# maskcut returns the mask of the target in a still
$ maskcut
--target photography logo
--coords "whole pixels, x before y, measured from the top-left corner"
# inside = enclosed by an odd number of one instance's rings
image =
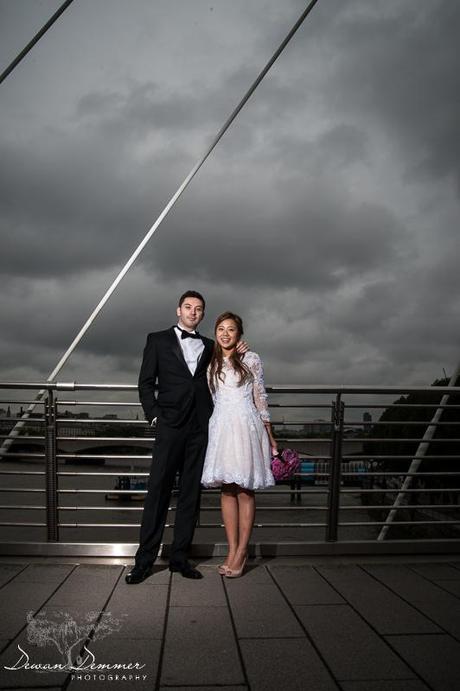
[[[123,619],[112,617],[110,612],[89,611],[78,617],[64,610],[54,610],[50,616],[43,610],[35,616],[31,610],[26,614],[27,624],[26,631],[28,643],[36,647],[54,646],[62,659],[58,662],[34,661],[30,653],[18,644],[19,659],[11,666],[4,665],[4,669],[11,671],[28,670],[38,673],[63,672],[72,672],[72,679],[82,680],[133,681],[146,679],[148,675],[137,673],[146,666],[136,661],[108,663],[96,660],[94,653],[86,647],[89,642],[104,638],[121,629]]]

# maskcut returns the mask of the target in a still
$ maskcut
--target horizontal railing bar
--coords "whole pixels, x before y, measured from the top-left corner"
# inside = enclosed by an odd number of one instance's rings
[[[425,392],[435,394],[453,394],[460,393],[460,387],[452,386],[383,386],[361,385],[309,385],[300,384],[296,385],[266,385],[266,392],[276,394],[299,393],[332,394],[338,393],[361,394],[370,394],[374,393],[391,395],[397,393],[414,393]],[[138,386],[134,384],[104,384],[68,382],[0,382],[0,389],[24,389],[33,390],[37,389],[75,391],[138,391]]]
[[[403,404],[388,403],[388,405],[367,403],[365,404],[354,404],[346,403],[347,408],[363,409],[410,408],[447,408],[451,409],[460,408],[460,405],[451,404],[443,405],[439,405],[435,403],[419,404],[415,404],[411,403]],[[83,401],[58,399],[59,405],[74,406],[81,406],[85,405],[90,406],[131,406],[140,407],[141,403],[129,401],[128,402],[116,401]],[[277,408],[298,408],[331,409],[331,403],[292,404],[286,403],[276,403],[270,402],[268,407]],[[35,401],[21,401],[11,400],[3,402],[6,404],[32,403]]]
[[[141,425],[144,427],[150,427],[149,423],[145,420],[119,419],[110,419],[110,420],[102,418],[61,418],[57,417],[56,422],[59,424],[65,423],[72,424],[98,424],[100,423],[108,425],[126,424],[133,425]]]
[[[0,421],[5,422],[10,422],[15,424],[19,421],[21,421],[28,424],[40,423],[44,423],[45,421],[43,417],[33,417],[27,418],[19,417],[15,418],[7,417],[0,417]]]
[[[348,421],[344,422],[345,426],[369,427],[378,426],[399,426],[403,425],[410,426],[450,426],[458,424],[458,421],[443,421],[433,422],[425,420],[413,421],[415,420],[401,421],[384,421],[378,420],[373,422],[355,421]],[[57,417],[56,422],[60,424],[72,424],[89,425],[99,423],[107,425],[125,424],[138,425],[145,427],[150,427],[148,421],[119,418],[115,419],[99,418],[89,418]],[[319,422],[308,420],[302,420],[298,421],[276,421],[272,423],[276,425],[302,426],[306,425],[325,426],[330,427],[332,423],[327,421]],[[20,420],[28,424],[42,424],[46,421],[42,417],[22,418],[16,418],[0,417],[0,421],[7,422],[14,424]]]
[[[138,401],[129,401],[125,402],[121,401],[110,401],[106,400],[100,401],[94,401],[84,400],[80,401],[76,400],[70,400],[58,399],[58,404],[61,406],[102,406],[125,407],[141,407],[141,403]]]
[[[460,520],[450,520],[428,521],[398,521],[394,520],[391,524],[392,526],[397,525],[409,525],[413,526],[426,525],[455,525],[460,524]],[[337,524],[341,527],[362,526],[384,525],[388,522],[384,521],[372,521],[368,522],[340,522]]]
[[[58,522],[58,526],[64,528],[81,528],[85,527],[98,528],[139,528],[141,523],[81,523],[77,522],[69,523]],[[326,527],[326,523],[254,523],[253,528],[272,528],[276,527],[287,528],[309,528]],[[200,523],[200,528],[219,528],[224,527],[222,523]],[[164,528],[174,528],[174,523],[166,523]],[[28,525],[26,524],[17,524],[20,525]]]
[[[326,527],[327,523],[276,523],[272,522],[270,523],[254,523],[254,528],[311,528]],[[224,523],[200,523],[200,528],[224,528]]]
[[[349,439],[350,442],[363,442],[367,443],[380,442],[378,443],[386,442],[384,443],[395,442],[412,443],[417,444],[422,442],[424,438],[400,438],[394,437],[390,438],[382,437],[384,438],[364,437],[353,437]],[[441,442],[454,442],[459,443],[460,439],[452,438],[432,438],[428,443]],[[343,443],[346,443],[348,441],[346,434],[343,439]]]
[[[100,471],[102,472],[90,471],[59,471],[58,469],[57,474],[59,476],[89,476],[126,477],[149,477],[150,472],[142,471],[132,471],[108,472]]]
[[[83,454],[57,453],[56,455],[57,459],[79,460],[84,459],[95,459],[99,458],[110,459],[116,459],[121,460],[125,459],[130,460],[152,460],[152,455],[150,454],[137,455],[125,454],[105,454],[107,453],[99,454],[94,453],[92,454]]]
[[[81,523],[77,522],[67,523],[58,522],[58,526],[62,528],[139,528],[141,523]],[[254,528],[311,528],[326,527],[325,523],[272,523],[254,523]],[[442,520],[444,521],[393,521],[391,525],[459,525],[460,521]],[[40,522],[6,522],[2,521],[0,526],[7,527],[46,527],[46,523]],[[377,521],[373,522],[339,522],[338,527],[348,527],[385,525],[386,521]],[[200,523],[200,528],[217,528],[224,527],[222,523]],[[173,528],[174,524],[165,524],[165,528]]]
[[[442,409],[446,408],[451,409],[456,409],[460,408],[460,405],[454,404],[446,404],[428,403],[424,404],[416,403],[407,403],[403,404],[398,403],[380,404],[352,404],[346,403],[346,408],[366,409],[370,408],[375,409],[400,408],[433,408],[433,407]],[[373,424],[371,423],[364,423],[367,424]]]
[[[396,510],[398,511],[407,510],[430,509],[455,509],[460,510],[460,504],[414,504],[412,505],[399,505]],[[375,509],[386,510],[392,507],[388,506],[376,505],[354,506],[346,506],[340,505],[339,508],[341,510],[366,510]],[[414,521],[415,524],[419,521]]]
[[[456,493],[460,492],[460,488],[434,488],[412,489],[390,488],[370,488],[348,489],[341,488],[341,493],[346,494],[355,494],[358,492],[362,494],[373,493],[385,493],[389,494],[394,493],[430,493],[434,492],[439,493],[447,492]]]
[[[143,506],[138,506],[131,507],[125,506],[121,507],[117,506],[57,506],[58,510],[65,511],[143,511]],[[258,512],[273,511],[327,511],[328,506],[266,506],[258,507]],[[460,509],[459,504],[415,504],[413,505],[402,505],[398,507],[398,511],[406,510],[433,509],[443,510],[446,509]],[[46,510],[46,505],[23,505],[14,504],[10,505],[0,505],[0,510]],[[378,505],[354,506],[346,506],[340,505],[339,509],[343,511],[384,510],[389,507]],[[201,507],[200,512],[221,512],[220,506],[213,507]],[[168,511],[176,511],[177,506],[169,506]]]
[[[38,458],[45,459],[45,452],[7,452],[2,454],[2,458],[22,458],[20,459],[29,458]]]
[[[431,426],[435,427],[440,426],[455,425],[459,422],[450,422],[440,421],[436,422],[426,421],[412,421],[414,420],[406,421],[383,421],[379,420],[374,422],[362,422],[350,421],[344,422],[344,426],[395,426],[399,425],[412,426]]]
[[[146,494],[148,490],[126,489],[128,490],[111,488],[107,489],[68,489],[58,488],[56,492],[65,494],[70,493],[87,493],[85,494],[99,493],[135,494]],[[257,494],[291,494],[294,490],[295,493],[312,494],[317,494],[328,493],[327,489],[323,489],[293,490],[279,490],[281,491],[266,490],[257,490]],[[210,489],[205,491],[206,494],[220,494],[220,490],[214,490]],[[1,487],[0,491],[4,491]]]
[[[18,492],[22,493],[23,492],[30,493],[41,492],[45,492],[46,490],[45,489],[37,488],[24,488],[20,487],[16,488],[10,488],[0,487],[0,492]]]
[[[36,399],[25,400],[17,399],[0,399],[0,405],[22,405],[35,403],[36,404],[43,404],[43,401],[41,401],[37,402]]]
[[[0,510],[5,510],[3,509],[9,510],[13,509],[20,510],[46,510],[46,505],[41,506],[39,505],[0,505]]]
[[[45,436],[25,435],[26,436],[21,436],[19,439],[20,442],[29,441],[37,441],[44,442],[45,438]],[[8,439],[10,435],[0,435],[0,439]]]
[[[422,456],[414,454],[377,455],[373,454],[359,455],[344,454],[341,459],[345,461],[356,460],[358,461],[363,460],[404,460],[411,459],[434,460],[460,460],[460,455],[452,455],[448,454],[444,455],[428,455]]]
[[[100,507],[102,506],[58,506],[58,510],[86,511],[84,510],[113,511],[144,511],[142,506],[129,507],[125,506],[122,507],[118,506]],[[324,506],[283,506],[285,507],[268,506],[258,507],[258,512],[271,511],[311,511],[309,510],[315,511],[319,510],[324,511],[328,510],[326,505]],[[216,506],[214,507],[201,507],[200,512],[220,512],[221,510],[220,506]],[[168,511],[174,512],[178,508],[175,506],[169,506]],[[352,507],[355,508],[360,508],[362,511],[362,507]],[[435,506],[439,508],[439,505],[433,505]],[[8,508],[10,507],[0,507],[1,508]],[[365,506],[367,510],[369,507]]]
[[[0,470],[0,475],[41,475],[45,475],[45,471],[32,471],[26,470],[20,469],[22,470]]]
[[[58,403],[62,406],[113,406],[117,407],[130,406],[139,407],[141,406],[140,402],[136,402],[110,401],[106,400],[102,401],[70,400],[59,399]],[[270,402],[268,407],[279,408],[311,408],[315,409],[324,408],[331,409],[331,403],[323,404],[319,403],[305,404],[283,404]],[[12,401],[9,403],[18,403],[18,401]],[[371,407],[369,406],[361,406],[364,407]]]
[[[135,442],[145,442],[154,441],[156,437],[105,437],[97,436],[93,437],[79,436],[74,437],[70,436],[63,436],[57,435],[56,438],[57,441],[85,441],[89,444],[93,441],[100,441]]]
[[[19,522],[21,523],[15,522],[0,522],[0,526],[7,527],[46,527],[46,523],[40,522]],[[0,541],[0,545],[2,544]]]
[[[118,506],[58,506],[58,510],[86,511],[84,510],[111,511],[143,511],[143,506],[138,506],[131,507],[125,506],[122,507]],[[256,509],[259,513],[267,511],[286,511],[290,512],[297,511],[327,511],[328,506],[302,506],[298,505],[280,506],[260,506]],[[415,504],[413,505],[400,505],[397,510],[438,509],[460,509],[460,504]],[[373,509],[385,510],[387,507],[378,504],[376,505],[354,506],[348,506],[340,505],[339,508],[344,511],[367,511]],[[215,506],[213,507],[201,507],[200,512],[221,512],[221,506]],[[30,508],[43,509],[47,507],[33,506],[27,506],[23,507],[5,505],[7,506],[0,506],[0,509],[5,508]],[[168,511],[176,511],[177,506],[169,506]]]
[[[392,472],[388,471],[365,471],[341,471],[341,476],[367,476],[365,477],[374,476],[399,476],[408,477],[431,476],[455,476],[460,475],[460,471],[434,471],[430,472],[424,471],[410,473],[402,471],[398,472],[396,471]]]

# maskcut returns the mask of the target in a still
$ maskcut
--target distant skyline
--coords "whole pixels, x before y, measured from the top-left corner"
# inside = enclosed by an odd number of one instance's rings
[[[204,293],[208,304],[201,332],[211,336],[215,317],[227,308],[242,315],[247,339],[265,362],[266,383],[425,385],[452,372],[460,356],[459,197],[460,186],[458,45],[460,5],[446,0],[349,0],[321,0],[147,247],[59,376],[60,381],[136,383],[146,333],[173,325],[178,295],[190,287]],[[296,0],[209,1],[191,0],[76,0],[1,86],[2,127],[0,131],[1,288],[0,293],[0,380],[41,380],[46,378],[110,283],[307,4]],[[0,69],[4,69],[62,2],[54,0],[0,0]]]

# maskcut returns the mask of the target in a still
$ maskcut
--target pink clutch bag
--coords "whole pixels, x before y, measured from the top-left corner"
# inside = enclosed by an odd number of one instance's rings
[[[300,468],[300,461],[298,452],[294,450],[285,448],[287,449],[280,450],[277,455],[272,455],[271,465],[271,469],[275,480],[277,481],[290,479]]]

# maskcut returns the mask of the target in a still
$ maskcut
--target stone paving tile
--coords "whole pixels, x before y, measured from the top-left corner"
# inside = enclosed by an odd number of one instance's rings
[[[395,565],[375,566],[366,566],[366,570],[373,573],[399,595],[410,602],[423,614],[430,618],[440,627],[459,639],[460,636],[460,598],[456,597],[460,584],[460,580],[440,580],[436,583],[430,581],[406,566]],[[454,594],[447,592],[451,586],[454,590]],[[422,633],[416,631],[411,633]]]
[[[10,639],[0,639],[0,651],[3,651],[10,642]]]
[[[430,688],[424,683],[418,679],[392,680],[384,679],[386,680],[345,681],[340,682],[341,691],[430,691]]]
[[[35,583],[33,587],[28,582],[16,583],[14,579],[13,581],[4,586],[0,592],[1,611],[0,624],[0,638],[13,639],[18,633],[27,624],[26,617],[27,613],[31,610],[35,612],[40,609],[43,605],[52,595],[57,587],[55,583]]]
[[[23,570],[26,564],[14,564],[2,563],[0,566],[0,587],[9,581]],[[1,598],[1,591],[0,596]]]
[[[433,563],[416,563],[407,563],[407,566],[426,578],[431,580],[458,579],[460,578],[460,571],[449,564],[431,562]]]
[[[182,686],[178,687],[164,686],[160,686],[160,690],[167,691],[246,691],[248,687],[244,685],[232,686],[227,685],[213,686]]]
[[[460,598],[460,580],[438,580],[438,584],[442,589],[459,598]]]
[[[414,608],[374,579],[367,573],[357,566],[349,565],[346,569],[346,578],[343,578],[344,569],[340,567],[318,567],[319,571],[364,618],[381,634],[428,633],[436,633],[441,631],[438,627]]]
[[[399,653],[433,689],[433,691],[458,691],[460,684],[460,643],[456,641],[447,635],[416,635],[412,636],[391,636],[387,638],[389,642]]]
[[[242,577],[247,584],[272,584],[273,581],[265,565],[258,564],[254,561],[249,560],[247,568],[244,573],[244,576]]]
[[[287,636],[303,637],[305,635],[294,614],[274,583],[249,583],[243,578],[236,579],[225,579],[224,584],[226,588],[233,616],[238,637],[270,637],[279,638]]]
[[[88,609],[101,608],[108,597],[123,570],[123,566],[101,565],[90,565],[82,564],[75,569],[52,597],[52,604],[64,606],[80,606]]]
[[[130,688],[135,690],[150,691],[155,688],[155,682],[157,674],[161,647],[161,641],[124,638],[115,639],[110,635],[106,638],[92,641],[87,647],[91,654],[95,657],[94,662],[89,655],[87,665],[94,664],[124,665],[125,669],[101,670],[89,670],[74,673],[67,688],[72,690],[105,691],[109,688],[115,688],[121,690]]]
[[[318,604],[343,604],[346,602],[317,571],[313,567],[307,566],[277,566],[276,565],[268,567],[284,594],[292,604],[303,604],[307,605]]]
[[[65,665],[65,660],[54,644],[49,642],[42,646],[29,642],[25,630],[14,640],[0,656],[0,688],[4,689],[11,688],[38,688],[63,685],[68,675],[68,671],[39,671],[25,668],[26,663],[30,665],[34,664]],[[14,670],[6,670],[4,666],[19,667]],[[23,652],[17,646],[20,646]]]
[[[161,684],[170,686],[197,685],[236,685],[245,683],[233,630],[227,609],[222,607],[202,607],[171,607],[169,612],[161,678]]]
[[[286,691],[337,691],[338,687],[312,645],[306,638],[293,640],[280,638],[281,639],[248,639],[240,641],[241,650],[250,685],[251,691],[273,691],[279,689],[286,689]]]
[[[205,577],[200,580],[188,579],[184,578],[178,573],[173,574],[172,581],[170,606],[227,606],[226,598],[221,577],[216,570],[208,567],[204,567],[200,569]]]
[[[376,565],[365,565],[363,568],[369,573],[385,584],[394,592],[402,598],[412,603],[428,600],[436,600],[443,595],[443,588],[445,588],[445,580],[441,588],[436,584],[428,580],[405,565],[385,564],[378,564]]]
[[[443,592],[436,600],[421,601],[414,603],[423,614],[430,618],[440,627],[456,638],[460,639],[460,599],[447,592]]]
[[[340,680],[365,679],[405,679],[414,677],[411,671],[388,646],[384,640],[368,626],[362,618],[347,605],[319,605],[309,606],[302,605],[294,607],[304,626],[330,667],[335,677]]]
[[[146,586],[145,582],[131,586],[122,581],[118,584],[105,608],[113,618],[118,619],[122,622],[119,631],[114,631],[111,638],[125,638],[129,637],[143,639],[161,639],[163,634],[165,616],[168,591],[168,585]]]
[[[50,583],[52,582],[57,584],[63,581],[79,565],[63,564],[31,564],[15,577],[15,582],[27,582],[31,583],[42,582]]]

